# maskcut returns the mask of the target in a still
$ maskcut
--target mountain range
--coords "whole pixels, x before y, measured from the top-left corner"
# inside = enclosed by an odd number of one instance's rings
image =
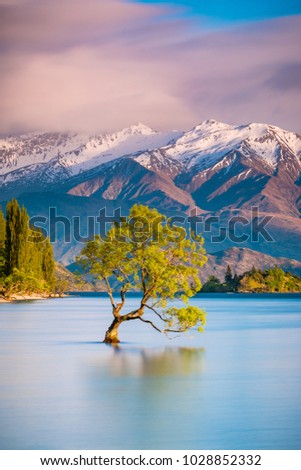
[[[84,223],[89,215],[97,215],[98,210],[105,207],[110,215],[114,208],[120,207],[126,214],[131,205],[138,202],[152,206],[169,215],[188,216],[193,210],[205,220],[213,217],[210,231],[203,231],[208,253],[229,253],[229,248],[246,249],[272,256],[301,261],[300,239],[301,231],[300,211],[301,207],[301,136],[267,124],[252,123],[247,125],[234,126],[207,119],[189,131],[158,132],[142,124],[137,124],[117,132],[94,135],[67,133],[33,133],[0,139],[0,168],[1,202],[16,197],[24,204],[31,215],[48,215],[48,207],[57,207],[57,214],[71,217],[77,214]],[[66,265],[71,264],[82,245],[75,242],[62,243],[62,227],[55,247],[56,257]],[[268,222],[265,227],[270,236],[268,240],[260,234],[253,238],[254,226],[266,217]],[[220,231],[222,226],[228,235],[217,241],[212,239]],[[248,240],[236,241],[244,232],[248,232]],[[259,212],[251,212],[251,207],[257,207]]]

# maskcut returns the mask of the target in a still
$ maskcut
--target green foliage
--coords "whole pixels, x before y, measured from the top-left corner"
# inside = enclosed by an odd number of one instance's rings
[[[301,278],[288,272],[285,272],[277,266],[266,270],[258,270],[253,266],[251,270],[239,276],[235,274],[231,282],[221,284],[219,280],[214,276],[210,276],[207,282],[203,285],[202,292],[258,292],[256,293],[265,292],[301,292]]]
[[[5,244],[5,233],[6,227],[5,229],[6,223],[5,218],[2,209],[0,205],[0,249],[4,248]]]
[[[3,288],[4,286],[4,293],[6,297],[10,297],[14,294],[33,294],[31,293],[40,294],[46,294],[49,290],[45,280],[41,279],[37,279],[33,274],[27,271],[21,270],[14,268],[13,272],[9,276],[5,278]]]
[[[216,276],[212,275],[210,277],[209,275],[208,281],[204,284],[202,288],[202,292],[210,293],[211,292],[224,292],[226,291],[225,287]]]
[[[199,332],[203,332],[206,324],[206,315],[204,311],[194,306],[189,306],[185,308],[180,308],[172,307],[166,310],[165,317],[167,321],[168,327],[172,329],[172,331],[176,329],[183,332],[188,330],[197,325]]]
[[[232,275],[232,271],[230,266],[228,263],[225,276],[225,282],[228,287],[231,287],[232,285],[233,279]]]
[[[57,280],[55,286],[55,293],[61,297],[65,292],[69,290],[69,284],[68,280],[64,279],[59,279],[61,280]]]
[[[217,277],[212,275],[208,278],[207,282],[203,285],[202,292],[215,292],[219,293],[228,292],[236,292],[238,288],[240,279],[236,274],[233,276],[231,267],[228,263],[224,279],[224,283],[221,283]]]
[[[6,227],[6,223],[3,212],[1,206],[0,207],[0,278],[3,276],[5,267],[5,237]]]
[[[250,292],[301,292],[301,278],[288,272],[284,272],[281,268],[275,266],[267,270],[257,270],[253,267],[251,271],[244,273],[240,282],[239,291]]]
[[[30,288],[32,293],[37,293],[53,291],[55,286],[54,267],[54,262],[51,244],[48,239],[43,238],[42,233],[38,230],[29,227],[29,217],[24,207],[20,208],[18,201],[14,199],[6,204],[6,221],[4,220],[2,211],[0,211],[0,268],[2,279],[2,291],[7,297],[13,293],[29,293]],[[2,235],[5,227],[5,237]]]
[[[201,287],[199,276],[199,270],[206,261],[202,238],[192,241],[185,238],[181,229],[164,222],[163,217],[157,210],[140,205],[134,205],[131,210],[128,222],[124,223],[120,226],[113,226],[104,240],[98,237],[88,242],[82,251],[79,261],[85,271],[94,275],[96,279],[103,281],[111,300],[114,318],[117,318],[125,302],[126,293],[130,290],[141,291],[140,307],[135,311],[122,316],[122,321],[137,318],[143,321],[142,317],[146,310],[158,316],[166,326],[159,331],[166,332],[171,329],[182,332],[194,326],[200,326],[204,324],[205,314],[199,309],[187,305],[188,298],[194,295]],[[182,300],[186,306],[180,309],[167,309],[168,301],[176,298]],[[117,305],[114,299],[111,286],[112,282],[117,285],[120,293],[121,302]],[[146,321],[158,329],[151,321]],[[155,308],[161,308],[159,313]]]
[[[20,245],[23,238],[23,234],[21,234],[21,213],[19,205],[17,200],[13,199],[12,201],[7,203],[6,210],[6,227],[5,250],[5,273],[8,277],[12,273],[15,268],[19,268],[19,257],[21,249]]]
[[[232,290],[235,292],[237,292],[240,282],[241,277],[239,276],[235,273],[235,274],[233,278],[232,285]]]
[[[41,242],[42,257],[42,261],[41,265],[43,277],[45,281],[51,290],[55,289],[56,281],[54,273],[55,266],[53,254],[52,246],[48,238],[46,238],[42,244]]]

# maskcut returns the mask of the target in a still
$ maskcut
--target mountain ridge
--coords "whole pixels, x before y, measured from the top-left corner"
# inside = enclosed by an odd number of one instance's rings
[[[211,119],[204,121],[188,131],[158,132],[140,123],[111,134],[83,137],[66,134],[44,134],[36,133],[16,138],[15,148],[13,138],[8,138],[10,146],[3,147],[3,138],[0,142],[0,168],[1,202],[13,197],[22,198],[22,194],[27,194],[25,200],[31,215],[45,210],[35,202],[35,198],[57,204],[63,214],[71,215],[72,211],[82,217],[93,212],[98,205],[104,207],[129,207],[135,203],[141,203],[155,207],[167,214],[189,215],[194,208],[198,213],[218,217],[221,224],[228,224],[232,216],[250,217],[250,207],[259,207],[262,216],[269,215],[273,219],[269,224],[275,243],[269,243],[263,240],[254,248],[267,254],[301,260],[300,250],[291,244],[301,236],[301,137],[295,133],[266,124],[254,123],[236,126],[222,123]],[[219,248],[226,249],[234,244],[228,238]],[[209,251],[216,251],[216,247],[210,245],[210,237],[205,236]],[[247,242],[243,247],[253,249],[252,242]],[[34,155],[30,156],[31,149],[34,149]],[[48,201],[42,194],[49,195]],[[72,246],[70,253],[75,252]]]

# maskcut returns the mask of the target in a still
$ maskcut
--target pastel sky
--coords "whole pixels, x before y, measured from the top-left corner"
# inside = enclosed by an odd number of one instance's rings
[[[300,105],[301,91],[301,1],[277,0],[272,2],[227,0],[211,2],[199,0],[172,0],[163,2],[152,0],[0,0],[0,69],[1,76],[0,131],[2,135],[36,130],[101,132],[115,130],[140,121],[158,130],[181,129],[185,130],[208,118],[234,124],[254,122],[266,122],[301,133]]]

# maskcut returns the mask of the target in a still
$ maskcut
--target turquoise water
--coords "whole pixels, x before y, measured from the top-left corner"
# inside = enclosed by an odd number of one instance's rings
[[[106,298],[90,296],[0,305],[0,449],[301,449],[301,296],[282,296],[232,295],[204,295],[194,299],[193,303],[205,308],[208,314],[206,332],[169,339],[139,321],[122,325],[120,332],[121,343],[119,350],[100,343],[111,318],[109,303]],[[132,296],[129,300],[129,308],[134,306],[136,299]]]

